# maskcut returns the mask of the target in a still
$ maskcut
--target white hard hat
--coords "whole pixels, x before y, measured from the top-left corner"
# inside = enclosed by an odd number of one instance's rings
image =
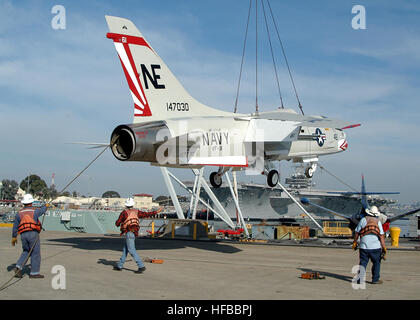
[[[135,203],[133,198],[127,198],[126,203],[125,201],[125,206],[129,207],[133,207]]]
[[[21,201],[22,204],[32,204],[30,203],[34,202],[33,196],[30,194],[25,194],[23,197],[23,199]]]
[[[377,207],[375,206],[373,206],[369,209],[367,209],[365,210],[368,215],[375,217],[379,217],[380,213]]]

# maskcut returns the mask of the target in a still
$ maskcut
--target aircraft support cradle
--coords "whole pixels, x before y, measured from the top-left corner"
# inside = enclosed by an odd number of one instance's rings
[[[296,203],[301,210],[312,220],[319,229],[323,232],[323,229],[316,221],[303,207],[287,190],[280,182],[277,182],[277,183],[291,200]]]

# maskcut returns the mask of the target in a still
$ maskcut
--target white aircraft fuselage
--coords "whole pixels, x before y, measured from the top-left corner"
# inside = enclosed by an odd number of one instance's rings
[[[218,166],[219,170],[234,167],[238,169],[252,169],[268,172],[272,170],[272,161],[283,160],[292,160],[296,162],[306,162],[313,166],[320,156],[345,151],[348,146],[343,128],[349,127],[349,123],[320,116],[303,116],[290,109],[277,109],[273,111],[250,114],[242,114],[224,111],[211,108],[195,100],[184,88],[130,20],[106,15],[109,31],[107,37],[113,40],[134,102],[134,118],[133,123],[118,126],[111,135],[111,150],[116,158],[123,161],[141,161],[160,166],[188,168],[199,168],[205,166]]]

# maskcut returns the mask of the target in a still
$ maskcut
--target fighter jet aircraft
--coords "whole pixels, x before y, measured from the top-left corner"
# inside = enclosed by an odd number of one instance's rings
[[[372,210],[368,203],[368,195],[391,194],[399,194],[399,192],[366,192],[366,189],[364,180],[364,176],[362,174],[362,179],[361,192],[339,192],[340,194],[345,195],[361,195],[361,200],[362,208],[360,212],[355,212],[352,216],[348,216],[329,209],[319,205],[312,202],[306,198],[300,198],[301,202],[305,205],[311,205],[324,210],[329,213],[343,218],[349,221],[349,228],[354,231],[359,222],[366,214],[366,210]],[[420,211],[420,208],[397,215],[389,217],[383,213],[380,213],[379,218],[382,224],[384,232],[387,232],[391,223],[402,218],[416,213]],[[336,192],[328,192],[331,193],[338,193]]]
[[[272,111],[242,114],[218,110],[207,106],[197,101],[186,91],[132,21],[120,17],[105,16],[109,29],[106,37],[113,40],[134,104],[134,118],[133,123],[119,125],[112,131],[110,146],[113,154],[118,160],[148,162],[156,166],[197,169],[207,165],[219,168],[210,174],[210,182],[215,187],[222,185],[222,175],[232,168],[236,170],[252,170],[266,175],[268,185],[274,187],[279,180],[279,173],[273,163],[280,160],[289,160],[307,163],[306,174],[309,178],[313,175],[319,156],[327,155],[345,151],[348,147],[344,129],[356,126],[344,121],[336,120],[320,116],[301,115],[291,109],[276,109]]]

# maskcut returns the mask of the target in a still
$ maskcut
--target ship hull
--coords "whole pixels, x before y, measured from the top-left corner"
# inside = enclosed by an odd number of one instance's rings
[[[264,219],[293,218],[302,216],[303,212],[280,188],[270,188],[265,185],[238,183],[238,195],[239,203],[244,219]],[[362,207],[361,202],[359,197],[354,195],[343,195],[331,190],[305,189],[299,189],[297,190],[292,188],[287,190],[299,201],[301,197],[308,198],[311,202],[325,207],[331,210],[350,216],[360,211]],[[236,209],[229,187],[225,186],[218,188],[211,188],[231,218],[236,218],[237,214]],[[316,217],[334,219],[334,216],[321,209],[312,206],[308,206],[304,208]],[[381,206],[384,202],[383,198],[369,200],[369,205]],[[214,207],[206,192],[202,191],[200,195],[204,201],[208,202]]]

